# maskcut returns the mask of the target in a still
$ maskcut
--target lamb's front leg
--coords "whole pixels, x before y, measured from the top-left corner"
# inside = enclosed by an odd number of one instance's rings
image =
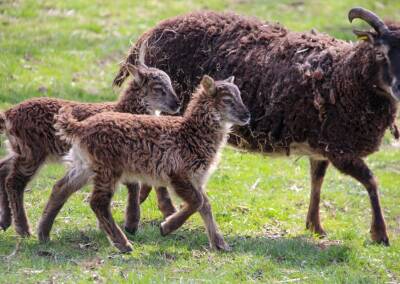
[[[0,161],[0,228],[4,230],[4,231],[8,229],[10,226],[12,222],[11,212],[8,198],[5,187],[5,181],[7,176],[8,176],[10,168],[12,161],[12,156],[4,159]]]
[[[188,178],[182,177],[174,177],[171,181],[171,185],[175,191],[178,196],[184,201],[184,206],[180,210],[173,214],[168,217],[165,221],[161,223],[160,230],[162,235],[164,236],[172,232],[182,226],[185,221],[193,214],[201,208],[203,203],[203,198],[202,193],[195,188]]]
[[[100,226],[105,232],[113,244],[122,252],[128,252],[132,251],[132,247],[127,238],[120,228],[117,225],[113,219],[110,206],[112,197],[115,190],[117,177],[106,174],[103,175],[96,172],[96,176],[94,178],[94,189],[90,201],[90,205],[92,209],[95,213],[99,222]]]
[[[140,219],[140,187],[138,183],[129,183],[131,184],[126,184],[126,185],[128,189],[128,202],[125,214],[125,221],[124,226],[126,231],[132,234],[136,233],[137,230],[139,225]]]
[[[210,243],[210,247],[213,249],[229,251],[230,249],[229,245],[226,243],[222,235],[219,231],[218,227],[212,213],[211,206],[209,202],[208,198],[205,192],[202,192],[203,200],[203,205],[199,210],[199,212],[204,222],[207,231],[208,237]]]

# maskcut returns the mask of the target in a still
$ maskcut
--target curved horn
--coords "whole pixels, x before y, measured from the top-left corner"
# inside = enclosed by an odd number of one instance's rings
[[[359,7],[355,7],[357,8],[353,8],[349,11],[348,18],[350,22],[351,23],[355,18],[361,19],[365,21],[372,27],[373,27],[376,32],[381,35],[387,32],[388,32],[388,28],[385,24],[377,15],[370,11],[366,9]]]

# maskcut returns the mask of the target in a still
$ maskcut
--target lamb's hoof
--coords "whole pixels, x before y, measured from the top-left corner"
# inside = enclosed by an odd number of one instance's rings
[[[30,228],[24,228],[16,227],[16,230],[17,234],[24,238],[28,238],[31,237],[32,234],[31,233],[29,229]]]
[[[371,232],[371,237],[374,242],[378,244],[381,244],[385,246],[390,246],[390,242],[388,237],[386,233],[387,232],[380,233],[372,231]]]
[[[211,245],[211,248],[216,250],[229,252],[230,250],[231,252],[231,247],[227,244],[222,236],[217,236]]]
[[[114,246],[119,249],[120,252],[123,253],[129,253],[133,251],[133,249],[132,245],[128,242],[124,244],[116,243],[114,243]]]
[[[168,235],[171,231],[169,230],[167,225],[166,222],[162,222],[160,225],[160,232],[161,236],[165,236]]]
[[[130,226],[125,225],[124,228],[127,233],[128,231],[128,233],[133,235],[136,234],[136,233],[138,229],[138,225]]]
[[[306,228],[311,231],[311,232],[315,234],[320,238],[324,238],[328,235],[327,234],[324,229],[323,229],[321,225],[315,225],[310,222],[307,222],[306,224]]]

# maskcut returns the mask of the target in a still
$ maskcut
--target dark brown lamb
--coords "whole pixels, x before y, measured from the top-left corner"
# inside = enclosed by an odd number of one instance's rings
[[[0,118],[0,130],[6,133],[9,143],[9,155],[0,162],[0,225],[5,231],[11,224],[11,212],[17,233],[23,236],[30,236],[30,230],[23,203],[23,196],[25,187],[41,166],[48,160],[57,161],[69,151],[71,145],[57,138],[54,127],[55,116],[63,106],[69,106],[73,108],[73,114],[79,121],[100,112],[110,111],[139,114],[149,114],[159,110],[169,113],[176,113],[179,109],[180,103],[172,87],[171,82],[167,74],[159,69],[147,67],[139,64],[137,67],[132,65],[127,68],[134,78],[117,102],[111,103],[81,103],[49,98],[31,99],[21,103],[1,114]],[[38,231],[40,240],[47,240],[56,214],[70,195],[81,187],[83,183],[68,184],[65,176],[54,186],[52,195],[62,190],[63,195],[59,200],[47,205],[40,223]],[[139,214],[128,207],[126,225],[127,229],[136,228]],[[137,184],[127,184],[131,199],[138,195],[137,190]]]
[[[243,100],[252,114],[252,120],[249,126],[235,128],[229,139],[230,144],[252,151],[281,155],[300,154],[309,156],[311,167],[311,198],[306,227],[317,233],[325,234],[320,222],[319,213],[320,192],[326,169],[330,163],[343,173],[351,176],[363,184],[368,191],[372,207],[371,238],[379,243],[390,244],[379,200],[378,188],[373,174],[362,159],[378,150],[386,129],[390,128],[398,135],[394,123],[400,92],[400,31],[386,26],[375,14],[362,8],[354,8],[349,13],[349,20],[361,19],[370,24],[374,31],[354,31],[362,41],[355,43],[349,43],[317,32],[304,33],[292,32],[281,26],[230,13],[198,12],[165,20],[142,36],[130,51],[125,63],[135,63],[138,59],[138,47],[145,47],[145,62],[166,71],[171,76],[175,88],[186,104],[193,88],[204,73],[219,78],[233,74],[242,93]],[[123,64],[113,83],[120,86],[128,75]],[[150,190],[144,187],[142,201]]]
[[[90,177],[94,184],[90,204],[98,219],[100,225],[114,245],[123,252],[131,251],[132,247],[124,234],[114,222],[110,209],[110,203],[118,181],[129,182],[140,181],[161,186],[169,186],[186,204],[177,212],[168,217],[160,226],[161,234],[166,235],[177,229],[193,214],[198,210],[205,224],[211,248],[226,250],[229,249],[218,229],[212,214],[210,205],[205,191],[205,187],[208,177],[217,164],[220,151],[225,143],[231,124],[244,125],[250,121],[250,114],[241,99],[239,89],[233,83],[233,78],[217,82],[205,75],[198,90],[193,94],[192,99],[183,117],[169,116],[155,116],[137,115],[107,112],[92,116],[80,122],[74,118],[69,108],[60,111],[56,127],[63,138],[72,143],[72,148],[67,158],[72,162],[69,178],[71,183]],[[51,196],[57,200],[57,196]]]

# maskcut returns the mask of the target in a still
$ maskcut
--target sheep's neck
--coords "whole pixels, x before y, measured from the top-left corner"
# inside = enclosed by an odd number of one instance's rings
[[[132,84],[129,88],[126,89],[115,106],[115,110],[118,112],[122,112],[136,114],[150,114],[143,99],[142,89]]]

